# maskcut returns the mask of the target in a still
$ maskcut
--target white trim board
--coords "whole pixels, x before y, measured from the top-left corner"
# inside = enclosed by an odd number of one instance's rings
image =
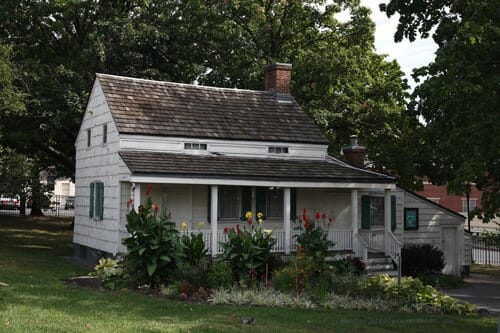
[[[392,190],[396,188],[395,184],[358,183],[336,183],[332,182],[282,181],[258,180],[245,180],[231,179],[209,178],[211,179],[195,178],[167,177],[151,176],[136,176],[132,175],[129,182],[140,183],[177,184],[219,185],[246,186],[281,187],[310,188],[334,188],[357,189],[377,189],[381,190],[388,189]]]

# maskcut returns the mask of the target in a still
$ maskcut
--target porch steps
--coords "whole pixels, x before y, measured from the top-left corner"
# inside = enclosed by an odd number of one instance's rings
[[[368,259],[366,263],[366,271],[367,275],[371,276],[375,276],[383,274],[386,274],[392,277],[398,276],[397,270],[391,258],[384,255],[384,253],[374,252],[370,252],[368,255]]]

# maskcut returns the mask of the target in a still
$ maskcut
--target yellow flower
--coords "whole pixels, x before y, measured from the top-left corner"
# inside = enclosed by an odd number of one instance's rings
[[[245,215],[245,218],[248,220],[252,218],[253,217],[253,213],[251,211],[247,211]]]
[[[262,212],[258,212],[257,214],[257,218],[260,219],[262,219],[264,215]]]
[[[184,231],[187,229],[187,223],[183,221],[181,224],[181,230]]]
[[[263,221],[262,218],[259,218],[258,221],[259,224],[262,224]]]
[[[204,221],[200,221],[198,224],[198,226],[200,229],[204,227],[205,224]]]

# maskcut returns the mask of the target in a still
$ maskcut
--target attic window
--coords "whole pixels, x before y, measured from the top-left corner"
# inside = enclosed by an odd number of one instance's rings
[[[288,154],[289,152],[289,151],[288,147],[276,146],[271,146],[269,147],[268,148],[268,153],[275,154]]]
[[[195,143],[184,143],[184,149],[187,150],[207,150],[207,144]]]
[[[88,129],[87,132],[87,147],[90,147],[91,145],[91,129]]]
[[[103,144],[106,144],[107,142],[107,131],[108,127],[107,124],[104,124],[103,127]]]

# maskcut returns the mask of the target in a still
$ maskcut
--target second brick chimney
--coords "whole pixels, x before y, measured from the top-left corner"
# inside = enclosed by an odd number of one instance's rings
[[[280,63],[276,63],[266,67],[265,72],[265,91],[271,91],[278,94],[290,94],[290,89],[292,68],[292,64]]]
[[[358,145],[357,139],[357,135],[350,135],[350,145],[342,149],[343,155],[343,159],[348,162],[358,167],[364,168],[364,163],[366,152],[366,147]]]

